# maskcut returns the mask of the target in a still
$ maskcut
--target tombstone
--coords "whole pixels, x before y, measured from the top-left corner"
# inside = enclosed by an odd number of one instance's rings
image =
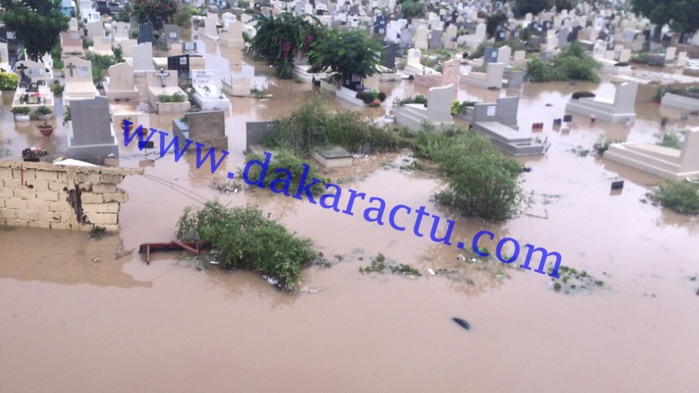
[[[606,52],[605,50],[604,59],[607,60],[611,60],[613,61],[615,57],[615,51],[613,50],[607,50]]]
[[[84,99],[72,101],[70,106],[71,112],[71,127],[67,130],[68,138],[68,157],[76,159],[118,157],[118,142],[112,126],[109,102],[107,98],[102,96],[89,99]]]
[[[564,115],[563,120],[563,122],[567,123],[571,123],[573,118],[573,116],[571,115]]]
[[[483,60],[484,64],[492,63],[496,63],[498,60],[498,49],[491,46],[487,46],[485,47]]]
[[[413,37],[412,30],[410,29],[405,29],[401,31],[399,39],[400,39],[399,45],[402,48],[413,46]]]
[[[428,44],[427,37],[428,31],[426,26],[422,25],[417,28],[415,36],[414,44],[416,49],[417,48],[423,50],[427,50],[428,48]]]
[[[515,51],[513,57],[513,61],[517,63],[525,61],[526,55],[526,51],[522,50],[518,51]]]
[[[456,39],[458,31],[457,26],[453,24],[452,24],[447,27],[443,40],[443,42],[444,46],[448,49],[455,49],[456,47]]]
[[[75,18],[71,18],[69,21],[69,26],[68,30],[71,31],[78,31],[79,27],[79,24],[77,19]]]
[[[109,77],[109,82],[105,88],[108,99],[112,100],[135,99],[139,98],[139,93],[135,86],[133,67],[127,63],[120,63],[109,67],[108,71]]]
[[[185,55],[170,56],[167,58],[168,70],[172,70],[178,72],[178,79],[186,79],[190,78],[190,54],[183,54]]]
[[[124,59],[125,58],[132,58],[133,56],[133,49],[137,44],[137,40],[135,39],[129,39],[127,40],[122,40],[119,44],[122,50]]]
[[[687,62],[687,52],[683,51],[678,53],[678,56],[676,64],[677,67],[685,67]]]
[[[631,50],[629,49],[622,49],[620,52],[618,61],[621,62],[629,62],[629,61],[631,57]]]
[[[243,26],[241,22],[235,20],[229,23],[228,31],[224,32],[220,39],[220,46],[224,48],[240,49],[244,48],[245,44],[242,32]]]
[[[179,42],[180,39],[179,34],[179,28],[177,25],[169,24],[165,24],[164,27],[164,33],[166,37],[167,42],[170,43],[175,43]]]
[[[95,36],[93,44],[94,45],[93,49],[96,54],[103,55],[108,55],[112,54],[112,36]]]
[[[228,138],[225,134],[225,116],[223,111],[210,111],[208,112],[198,112],[188,114],[188,118],[189,134],[188,138],[203,144],[208,147],[213,147],[219,150],[228,150]]]
[[[503,63],[507,68],[509,65],[511,54],[511,49],[509,46],[505,45],[497,50],[497,62]]]
[[[381,61],[380,65],[392,69],[396,68],[395,60],[396,62],[396,53],[398,45],[394,44],[388,44],[382,48]]]
[[[197,53],[197,42],[182,42],[182,53]]]
[[[495,42],[501,42],[505,40],[506,38],[506,31],[502,30],[498,30],[495,35]]]
[[[218,38],[218,32],[217,28],[218,20],[218,16],[214,14],[208,14],[205,20],[205,35],[210,39],[214,40]]]
[[[95,36],[104,36],[105,34],[104,27],[101,21],[97,21],[95,22],[88,22],[87,25],[88,37],[93,40]]]
[[[8,44],[5,42],[0,42],[0,63],[9,63],[9,57]]]
[[[666,50],[665,57],[665,61],[667,62],[671,62],[674,60],[676,52],[677,47],[668,47]]]
[[[442,49],[444,45],[443,46],[442,37],[442,31],[440,30],[432,30],[429,43],[429,48],[432,49]]]
[[[558,46],[561,50],[562,49],[568,46],[568,38],[570,33],[570,29],[567,27],[562,27],[559,31],[558,42]]]
[[[152,43],[146,42],[135,46],[132,51],[133,53],[132,57],[133,59],[132,63],[135,72],[153,70],[155,69],[153,62],[152,49]]]
[[[67,53],[78,52],[83,53],[82,42],[79,32],[75,31],[68,31],[66,32],[61,32],[60,35],[61,44],[63,53]]]
[[[139,34],[137,40],[138,44],[149,43],[154,43],[155,39],[153,35],[153,24],[149,22],[145,23],[139,25]]]

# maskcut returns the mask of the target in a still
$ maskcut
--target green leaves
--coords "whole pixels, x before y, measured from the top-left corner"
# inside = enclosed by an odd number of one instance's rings
[[[363,78],[375,74],[379,63],[380,45],[363,31],[350,30],[326,29],[321,37],[313,42],[308,53],[309,62],[315,72],[330,72],[341,76],[358,75]]]
[[[44,53],[50,53],[52,49],[60,43],[59,33],[68,29],[69,18],[60,13],[60,0],[26,0],[22,2],[9,0],[1,0],[0,5],[4,10],[0,15],[0,19],[5,25],[8,31],[14,31],[18,40],[26,50],[29,59],[39,62]]]

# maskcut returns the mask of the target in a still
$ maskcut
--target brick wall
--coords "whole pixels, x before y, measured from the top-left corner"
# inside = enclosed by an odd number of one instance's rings
[[[0,225],[37,227],[56,229],[89,230],[96,226],[104,227],[109,231],[118,231],[118,216],[120,205],[128,200],[127,194],[117,188],[126,175],[144,173],[142,168],[119,168],[97,167],[59,166],[46,163],[0,161]]]

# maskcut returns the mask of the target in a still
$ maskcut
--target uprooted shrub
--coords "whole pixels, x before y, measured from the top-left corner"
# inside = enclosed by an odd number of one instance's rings
[[[280,223],[265,217],[262,210],[252,207],[241,207],[227,208],[216,202],[209,202],[199,209],[185,208],[177,224],[177,238],[186,241],[204,240],[214,248],[219,250],[218,259],[223,268],[236,268],[250,270],[267,276],[277,281],[277,285],[280,289],[291,292],[296,291],[303,268],[321,260],[320,254],[313,250],[311,240],[294,236]]]

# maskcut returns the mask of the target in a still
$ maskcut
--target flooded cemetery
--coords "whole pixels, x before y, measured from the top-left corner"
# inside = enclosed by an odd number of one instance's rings
[[[168,0],[41,2],[32,24],[60,21],[41,43],[19,19],[25,3],[2,3],[0,40],[0,392],[238,391],[243,392],[413,392],[696,391],[699,386],[699,255],[699,34],[691,34],[696,23],[676,13],[662,21],[641,1],[586,2],[484,1],[240,1],[176,2]]]

